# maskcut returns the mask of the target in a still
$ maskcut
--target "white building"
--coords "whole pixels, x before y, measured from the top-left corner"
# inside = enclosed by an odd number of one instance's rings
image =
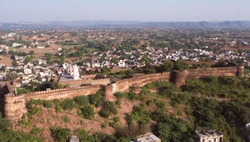
[[[196,142],[223,142],[223,135],[217,130],[198,130],[200,131],[196,131],[197,137],[198,137],[198,141]]]

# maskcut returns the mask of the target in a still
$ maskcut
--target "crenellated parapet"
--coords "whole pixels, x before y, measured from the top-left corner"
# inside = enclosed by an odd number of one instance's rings
[[[106,85],[110,84],[110,78],[105,78],[101,79],[90,79],[74,80],[64,81],[60,81],[60,84],[64,85],[75,86],[79,86],[83,84],[99,85]]]

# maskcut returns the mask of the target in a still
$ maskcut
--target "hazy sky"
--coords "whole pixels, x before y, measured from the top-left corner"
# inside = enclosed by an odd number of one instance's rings
[[[144,21],[213,21],[236,20],[250,20],[250,0],[0,0],[0,22],[34,21],[52,21],[61,20],[65,21],[82,20],[101,20]]]

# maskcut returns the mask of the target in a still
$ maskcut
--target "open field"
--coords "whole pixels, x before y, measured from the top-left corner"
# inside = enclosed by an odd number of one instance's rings
[[[0,62],[0,63],[4,64],[8,66],[11,66],[13,64],[11,63],[13,60],[9,58],[11,57],[5,56],[7,57],[2,56]]]
[[[222,49],[227,50],[234,51],[238,51],[238,49],[249,50],[250,50],[250,46],[246,47],[248,46],[242,46],[238,48],[239,47],[230,47],[226,46],[228,47],[224,47],[220,50],[224,50]]]

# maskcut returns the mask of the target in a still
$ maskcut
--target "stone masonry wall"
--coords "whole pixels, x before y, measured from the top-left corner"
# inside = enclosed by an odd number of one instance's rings
[[[27,112],[25,104],[27,100],[28,101],[32,99],[50,100],[57,99],[61,99],[72,98],[76,96],[82,95],[86,95],[95,94],[102,87],[99,85],[92,85],[96,83],[105,85],[105,93],[107,101],[112,101],[116,100],[114,93],[117,92],[121,92],[128,91],[130,86],[136,84],[136,86],[143,86],[149,83],[157,81],[171,81],[179,86],[185,85],[185,80],[188,79],[200,78],[210,76],[235,76],[244,77],[244,66],[240,66],[238,67],[229,67],[213,68],[195,69],[191,69],[180,71],[175,71],[163,73],[151,74],[146,75],[136,76],[132,78],[122,80],[115,83],[111,84],[109,79],[103,79],[87,82],[85,83],[92,83],[91,86],[80,87],[61,89],[31,93],[23,95],[15,96],[14,94],[8,93],[5,97],[5,117],[13,121],[20,119],[23,114]]]
[[[91,86],[78,87],[72,88],[56,89],[57,90],[42,91],[26,94],[25,95],[25,99],[28,101],[32,99],[50,100],[59,99],[73,98],[80,95],[87,95],[94,94],[100,89],[100,85],[93,85]]]
[[[5,96],[5,104],[4,108],[5,112],[5,118],[10,120],[12,121],[16,121],[22,117],[22,115],[26,113],[27,111],[26,107],[25,103],[26,105],[25,95],[15,96],[14,95],[9,93],[9,94]]]
[[[112,95],[116,92],[123,92],[128,91],[130,86],[134,84],[139,84],[139,86],[143,86],[147,84],[148,83],[158,81],[170,81],[179,86],[185,85],[185,80],[188,79],[201,78],[211,76],[235,76],[244,77],[244,66],[241,66],[237,67],[228,67],[210,68],[190,69],[180,71],[176,71],[168,72],[160,74],[153,74],[138,76],[131,78],[118,81],[114,84],[106,86],[106,90],[105,91],[106,95],[106,99],[110,101],[113,101],[115,97]],[[110,90],[115,90],[113,89],[114,85],[116,87],[115,92]]]
[[[106,85],[110,84],[110,78],[106,78],[104,79],[94,79],[96,80],[92,79],[86,79],[80,80],[64,81],[60,81],[60,84],[64,85],[75,86],[79,86],[83,84],[99,85]]]
[[[194,69],[190,69],[186,70],[187,74],[186,72],[186,78],[189,79],[199,78],[211,76],[236,76],[237,74],[237,67],[220,67],[216,68],[210,68]]]
[[[26,111],[27,113],[26,102],[32,99],[50,100],[59,99],[73,98],[77,96],[94,94],[102,87],[99,85],[91,85],[93,86],[88,86],[73,88],[58,89],[54,90],[46,91],[42,91],[16,96],[13,94],[8,93],[10,94],[5,95],[5,118],[9,119],[13,122],[15,122],[22,117],[22,115],[26,113]]]

